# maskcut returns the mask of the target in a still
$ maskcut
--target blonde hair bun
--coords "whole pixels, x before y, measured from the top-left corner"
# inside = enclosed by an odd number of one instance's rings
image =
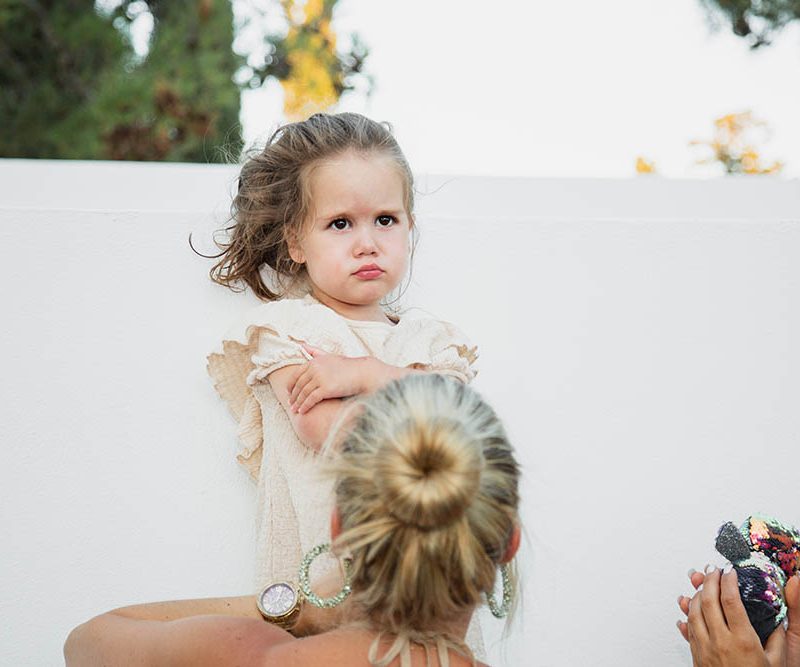
[[[442,528],[450,525],[462,517],[479,489],[483,461],[478,449],[465,445],[466,435],[458,422],[442,417],[416,419],[412,417],[400,425],[391,441],[385,443],[384,456],[376,457],[375,484],[389,514],[401,522],[425,530]]]
[[[494,589],[498,563],[505,552],[518,519],[519,468],[503,426],[492,408],[475,392],[457,380],[435,373],[424,373],[396,380],[356,403],[359,409],[340,441],[339,453],[330,466],[336,477],[335,491],[341,531],[334,543],[334,549],[351,557],[351,604],[371,627],[398,635],[394,648],[372,665],[388,665],[398,648],[411,641],[425,644],[443,641],[451,648],[464,649],[463,643],[453,636],[433,630],[479,605],[485,593]]]

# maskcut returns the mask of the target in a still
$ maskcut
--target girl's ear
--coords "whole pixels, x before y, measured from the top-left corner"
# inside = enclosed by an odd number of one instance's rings
[[[287,241],[287,244],[290,257],[296,264],[303,264],[305,261],[305,257],[297,235],[292,233]]]

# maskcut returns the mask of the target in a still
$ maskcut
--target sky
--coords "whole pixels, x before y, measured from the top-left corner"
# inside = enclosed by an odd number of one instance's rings
[[[701,0],[639,0],[547,2],[540,0],[493,2],[406,0],[402,3],[379,0],[339,0],[333,26],[343,38],[356,31],[371,50],[365,67],[376,83],[369,98],[360,91],[343,96],[337,110],[358,111],[376,119],[389,121],[415,172],[536,177],[633,177],[637,155],[652,160],[661,176],[676,178],[719,177],[720,169],[694,164],[708,153],[688,142],[712,138],[715,117],[748,110],[768,124],[772,136],[755,135],[765,161],[780,160],[786,164],[781,177],[800,178],[800,24],[782,31],[771,46],[751,52],[746,40],[733,36],[726,26],[713,33]],[[272,81],[259,90],[244,92],[241,117],[247,142],[258,140],[282,122],[282,94],[279,84]]]

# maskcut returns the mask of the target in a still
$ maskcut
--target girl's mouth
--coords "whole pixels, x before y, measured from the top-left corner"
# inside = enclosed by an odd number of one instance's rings
[[[383,270],[375,268],[377,269],[361,269],[354,274],[358,278],[364,280],[372,280],[377,278],[381,276],[384,272]]]
[[[353,274],[360,279],[365,280],[372,280],[381,276],[384,272],[377,264],[369,264],[361,267]]]

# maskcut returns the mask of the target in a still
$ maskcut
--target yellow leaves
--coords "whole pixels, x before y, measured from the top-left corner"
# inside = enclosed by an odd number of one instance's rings
[[[338,99],[330,73],[323,62],[312,53],[305,51],[294,51],[289,54],[288,59],[291,67],[289,77],[282,82],[284,90],[284,110],[289,120],[300,120],[316,112],[324,111],[334,105]]]
[[[746,173],[750,174],[755,173],[759,173],[759,155],[757,151],[751,147],[746,147],[739,158],[741,158],[742,170]]]
[[[642,156],[638,156],[636,160],[636,170],[637,174],[653,174],[657,173],[656,167],[654,162],[648,160]]]
[[[689,143],[693,146],[707,146],[711,151],[711,156],[697,160],[698,164],[720,163],[728,174],[769,174],[778,173],[784,165],[778,160],[767,166],[762,165],[760,153],[749,140],[754,131],[761,128],[767,130],[766,124],[762,121],[755,119],[750,111],[724,115],[714,121],[715,133],[711,140],[694,140]]]
[[[343,87],[341,68],[336,50],[336,36],[331,27],[331,15],[333,3],[322,0],[282,0],[282,5],[290,24],[285,43],[289,73],[281,82],[284,90],[284,112],[289,120],[300,120],[314,113],[327,110],[336,103]]]
[[[307,22],[319,18],[324,14],[325,5],[324,0],[306,0],[304,8],[305,17]]]

